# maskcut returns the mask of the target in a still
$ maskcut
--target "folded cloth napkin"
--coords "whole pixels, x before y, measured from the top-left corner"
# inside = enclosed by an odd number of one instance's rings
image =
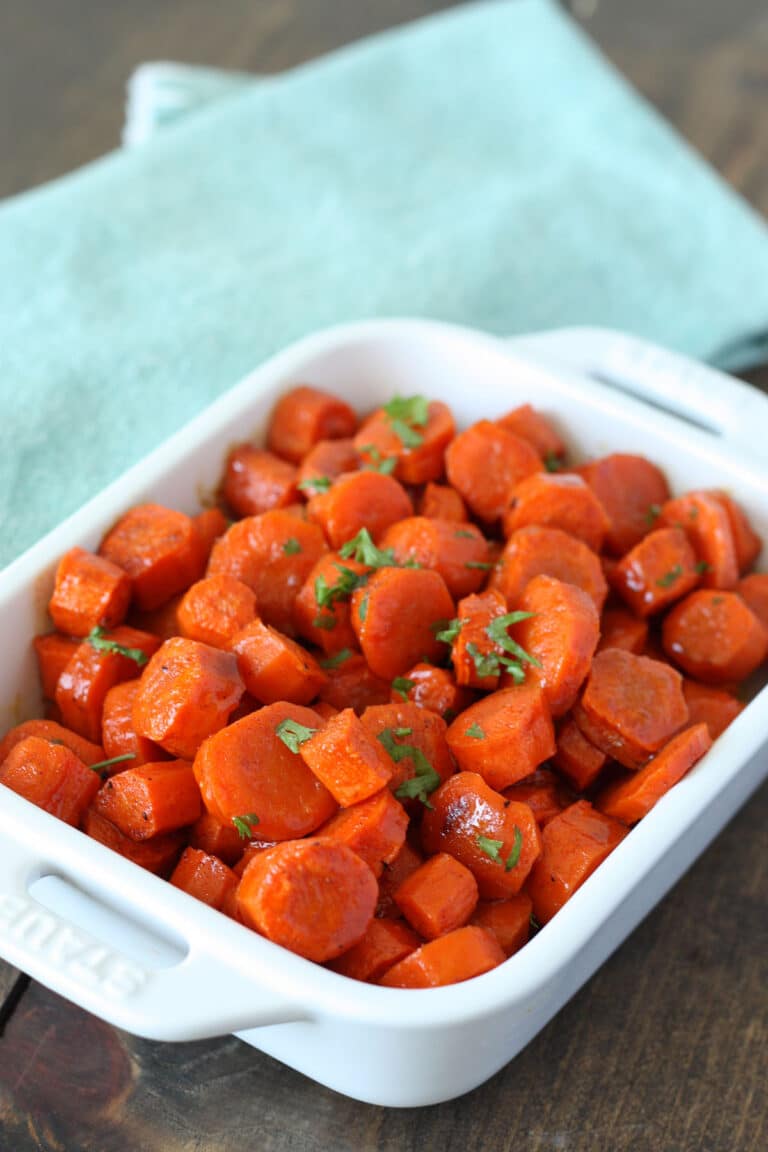
[[[566,324],[595,323],[627,329],[695,355],[746,365],[768,349],[768,240],[765,227],[618,77],[551,0],[515,0],[465,6],[350,47],[324,59],[238,89],[164,130],[140,148],[120,152],[0,207],[0,563],[6,562],[281,345],[325,324],[387,314],[431,316],[509,334]]]

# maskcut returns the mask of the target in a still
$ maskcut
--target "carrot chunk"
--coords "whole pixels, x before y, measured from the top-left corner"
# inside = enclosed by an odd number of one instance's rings
[[[721,589],[731,589],[737,582],[739,573],[737,555],[729,516],[721,500],[708,492],[690,492],[666,502],[661,508],[660,525],[682,529],[689,538],[698,559],[704,569],[700,580],[704,586]]]
[[[183,852],[179,861],[170,877],[170,883],[217,910],[222,910],[233,896],[240,879],[223,861],[196,848],[186,847]]]
[[[740,574],[747,573],[757,559],[762,549],[762,542],[753,529],[746,514],[740,505],[730,496],[726,492],[716,490],[707,493],[723,506],[728,517],[734,544],[738,569]]]
[[[193,520],[183,513],[149,503],[131,508],[105,536],[100,545],[99,554],[123,570],[131,577],[134,597],[138,606],[146,610],[157,608],[177,593],[183,591],[202,575],[205,562],[205,551]]]
[[[352,437],[357,429],[357,418],[351,407],[339,398],[319,389],[304,385],[300,385],[284,393],[278,401],[273,412],[267,435],[268,446],[271,451],[296,464],[321,440],[333,440]]]
[[[369,567],[351,558],[344,558],[335,550],[321,556],[308,575],[297,596],[294,607],[294,617],[296,628],[300,635],[330,654],[357,648],[357,638],[350,621],[350,597],[356,587],[366,582]]]
[[[352,597],[352,623],[367,663],[375,674],[389,681],[402,674],[418,660],[438,660],[444,648],[436,636],[441,623],[453,617],[453,601],[441,576],[431,569],[399,568],[386,567],[375,571],[366,586],[355,591]]]
[[[734,589],[741,597],[766,630],[768,630],[768,573],[753,573],[743,578]]]
[[[348,706],[352,707],[357,714],[362,714],[367,707],[388,703],[390,695],[390,685],[388,680],[375,675],[359,652],[340,652],[337,657],[345,657],[337,662],[335,657],[329,657],[324,663],[327,680],[320,693],[321,700],[339,711]]]
[[[662,642],[666,654],[690,676],[708,683],[722,684],[745,679],[762,664],[768,652],[768,632],[738,593],[715,590],[695,591],[674,607],[666,617],[662,627]]]
[[[121,831],[109,820],[98,812],[93,805],[84,813],[83,830],[90,837],[148,871],[159,876],[167,877],[177,862],[185,842],[185,834],[181,832],[170,832],[140,841],[134,840]]]
[[[409,924],[423,937],[430,940],[460,927],[467,922],[477,903],[478,897],[477,883],[471,871],[448,853],[440,852],[433,856],[410,875],[395,892],[394,899]]]
[[[535,576],[544,574],[579,587],[594,599],[598,612],[602,609],[608,590],[599,557],[581,541],[557,528],[528,526],[518,530],[510,536],[488,584],[502,593],[511,607],[515,607],[526,586]]]
[[[338,811],[334,816],[318,829],[318,835],[344,844],[364,860],[377,879],[386,865],[394,861],[404,844],[409,818],[403,807],[392,795],[388,789],[384,789],[368,799]]]
[[[508,800],[528,804],[538,824],[541,828],[570,803],[571,796],[566,797],[567,790],[554,772],[546,768],[540,768],[516,784],[504,789],[503,796]]]
[[[228,521],[221,509],[217,507],[205,508],[193,518],[194,526],[206,563],[214,543],[226,530],[228,526]]]
[[[528,776],[555,752],[555,738],[552,720],[541,689],[534,681],[492,693],[466,709],[449,727],[447,733],[448,745],[462,770],[479,773],[493,789],[500,790]]]
[[[100,780],[98,773],[85,765],[71,749],[62,744],[55,744],[38,736],[27,736],[13,747],[0,766],[0,782],[32,803],[71,825],[77,826],[99,788]]]
[[[683,692],[689,711],[689,725],[706,724],[711,737],[714,741],[743,710],[744,705],[729,692],[683,677]]]
[[[630,454],[616,453],[587,463],[576,470],[586,481],[597,497],[608,516],[609,526],[605,539],[605,549],[615,556],[621,556],[634,547],[655,524],[663,504],[669,497],[669,488],[663,473],[645,457]]]
[[[484,901],[478,904],[470,920],[471,924],[484,928],[494,936],[506,957],[511,956],[527,943],[530,932],[530,921],[532,910],[532,901],[526,892],[520,892],[506,900],[490,902]]]
[[[225,649],[229,647],[234,636],[254,619],[256,614],[256,599],[252,590],[238,579],[225,572],[198,580],[185,593],[178,606],[178,625],[181,636],[215,647]]]
[[[366,527],[376,542],[390,525],[412,514],[412,503],[405,489],[392,476],[372,471],[359,471],[340,475],[327,490],[312,496],[307,506],[308,520],[320,525],[330,546],[337,550],[354,537]]]
[[[378,982],[383,986],[403,988],[420,988],[444,986],[464,981],[484,973],[502,963],[505,957],[494,935],[480,926],[467,925],[424,945],[388,970]]]
[[[76,547],[66,552],[57,566],[54,591],[48,605],[49,613],[57,629],[72,636],[85,636],[97,626],[112,628],[122,623],[126,617],[131,597],[131,580],[121,568],[104,558]]]
[[[524,478],[511,491],[508,508],[504,513],[503,530],[507,537],[520,528],[531,525],[543,526],[560,529],[581,540],[595,552],[599,552],[610,525],[605,511],[589,485],[577,473],[553,474],[539,472]]]
[[[648,534],[618,562],[611,575],[610,582],[636,615],[644,618],[659,612],[687,594],[699,583],[702,573],[686,534],[680,528],[660,528]]]
[[[516,436],[529,442],[549,468],[557,469],[565,455],[565,444],[548,418],[529,404],[524,404],[512,410],[496,420],[498,425]]]
[[[261,450],[247,442],[233,448],[227,457],[222,487],[222,493],[227,504],[238,517],[256,515],[273,509],[286,507],[296,502],[298,497],[296,467],[270,452]]]
[[[434,788],[454,773],[454,766],[447,740],[447,726],[445,721],[437,715],[408,702],[398,702],[367,707],[362,716],[362,724],[385,750],[394,767],[389,787],[397,794],[401,789],[406,800],[411,789],[408,781],[416,781],[424,772]]]
[[[61,674],[79,646],[80,641],[72,638],[63,636],[56,632],[36,636],[33,641],[37,661],[42,693],[45,698],[53,701]]]
[[[458,632],[452,644],[451,659],[457,684],[486,691],[493,691],[498,688],[505,652],[501,643],[494,638],[493,627],[497,627],[502,638],[508,634],[508,629],[495,623],[508,615],[507,603],[503,595],[497,589],[489,589],[481,594],[468,596],[462,599],[457,606]]]
[[[425,487],[418,504],[419,516],[459,522],[466,522],[468,518],[466,507],[462,498],[458,492],[450,486],[438,484],[430,481]]]
[[[410,875],[423,863],[423,857],[406,839],[393,861],[385,865],[379,878],[379,895],[376,911],[377,918],[398,918],[402,915],[394,900],[394,894],[403,882]]]
[[[363,423],[355,439],[356,448],[362,459],[376,466],[383,460],[395,460],[394,473],[402,483],[414,485],[440,479],[443,473],[445,451],[456,430],[451,410],[441,401],[426,401],[419,397],[403,398],[396,398],[383,408],[376,411]]]
[[[712,741],[707,725],[702,722],[686,729],[673,738],[647,765],[629,777],[609,785],[596,798],[596,807],[606,815],[613,817],[629,825],[636,823],[650,811],[664,794],[686,774],[711,747]]]
[[[408,670],[403,677],[399,677],[392,681],[391,701],[395,703],[402,700],[416,704],[420,707],[433,712],[449,722],[475,699],[474,694],[458,685],[454,676],[450,671],[425,663],[418,663]]]
[[[583,734],[574,719],[569,717],[563,724],[557,735],[557,744],[554,760],[556,767],[577,790],[584,791],[595,781],[608,761],[607,755],[591,743]]]
[[[223,823],[208,811],[204,811],[189,829],[189,846],[200,850],[209,855],[216,856],[229,866],[234,866],[243,855],[244,841],[236,827],[231,823]]]
[[[392,776],[392,765],[383,748],[369,733],[352,709],[348,708],[337,714],[300,746],[301,758],[328,789],[343,809],[368,798],[387,786]]]
[[[601,635],[598,647],[598,651],[614,647],[624,649],[638,655],[644,653],[645,646],[648,635],[648,623],[622,608],[605,608],[601,618]]]
[[[455,598],[466,596],[478,590],[484,583],[491,566],[488,544],[478,527],[468,524],[458,527],[454,521],[433,519],[422,517],[407,517],[388,527],[380,541],[382,549],[391,549],[398,564],[415,564],[437,571],[443,578],[450,594]]]
[[[330,962],[329,967],[338,973],[365,982],[376,983],[385,972],[418,948],[421,944],[420,938],[401,921],[374,918],[371,922],[360,941],[335,960]]]
[[[247,690],[254,698],[268,705],[281,700],[299,704],[307,704],[316,697],[326,680],[325,674],[315,658],[301,645],[256,618],[233,637],[231,648],[237,658],[237,667]]]
[[[30,736],[38,737],[51,743],[66,746],[88,767],[105,759],[105,753],[101,746],[86,739],[55,721],[33,719],[12,727],[0,742],[0,766],[18,743]]]
[[[543,469],[542,460],[530,443],[489,420],[481,420],[456,436],[446,451],[445,464],[450,483],[460,494],[473,513],[482,520],[491,523],[499,519],[506,510],[513,487],[527,476]]]
[[[336,440],[324,440],[317,442],[302,460],[297,473],[297,488],[307,497],[323,490],[328,480],[333,481],[343,473],[357,470],[360,466],[360,461],[354,446],[354,441],[348,437]]]
[[[168,754],[159,745],[137,733],[133,719],[133,710],[140,682],[136,679],[117,684],[108,691],[104,699],[102,714],[102,736],[105,758],[110,759],[130,755],[130,760],[121,761],[106,771],[111,775],[128,768],[169,759]]]
[[[326,839],[313,838],[283,843],[256,855],[245,870],[237,892],[238,909],[243,921],[276,943],[308,959],[321,963],[335,958],[360,941],[372,920],[377,898],[377,885],[372,872],[359,856],[344,844]]]
[[[182,759],[141,765],[117,774],[105,782],[94,801],[95,810],[133,840],[143,840],[182,828],[195,822],[199,818],[202,808],[200,793],[190,764]]]

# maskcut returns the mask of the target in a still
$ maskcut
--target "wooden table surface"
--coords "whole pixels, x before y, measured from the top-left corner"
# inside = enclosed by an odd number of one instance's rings
[[[593,979],[517,1059],[486,1084],[461,1100],[427,1109],[393,1111],[358,1104],[327,1091],[232,1038],[182,1045],[159,1045],[122,1034],[4,968],[0,970],[0,1148],[9,1152],[246,1152],[347,1152],[438,1152],[658,1152],[763,1152],[768,1146],[768,918],[766,914],[768,787],[762,789],[675,889]],[[3,0],[0,21],[0,196],[45,181],[117,145],[122,115],[124,84],[131,70],[144,59],[180,59],[249,70],[277,71],[385,26],[448,6],[427,0],[229,0],[221,5],[205,0],[134,0],[129,4],[82,0]],[[764,0],[574,0],[572,8],[606,53],[758,210],[768,215],[768,14]],[[757,371],[750,378],[765,387],[768,374]]]

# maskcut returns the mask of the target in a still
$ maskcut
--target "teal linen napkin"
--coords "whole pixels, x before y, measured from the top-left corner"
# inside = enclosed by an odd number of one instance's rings
[[[378,315],[427,315],[509,334],[566,324],[593,323],[627,329],[697,356],[743,365],[765,355],[768,343],[768,242],[765,227],[616,75],[563,12],[547,0],[469,5],[368,41],[218,100],[134,150],[114,154],[70,176],[0,206],[0,563],[5,563],[280,346],[320,326]]]

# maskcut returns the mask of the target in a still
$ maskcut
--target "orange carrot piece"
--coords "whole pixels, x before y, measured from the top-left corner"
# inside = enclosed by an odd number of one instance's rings
[[[192,847],[186,847],[183,852],[179,861],[170,877],[170,883],[217,910],[222,910],[233,896],[239,882],[239,877],[219,858]]]
[[[205,549],[192,519],[184,514],[152,503],[135,506],[122,516],[101,542],[98,553],[126,572],[131,577],[134,597],[139,608],[146,610],[157,608],[201,577],[205,563]]]
[[[601,620],[601,636],[598,646],[598,651],[614,647],[625,649],[637,655],[643,654],[648,634],[648,626],[646,622],[624,609],[614,608],[604,610]]]
[[[531,525],[545,526],[559,529],[582,541],[595,552],[599,552],[610,524],[606,514],[596,495],[582,477],[574,473],[558,474],[539,472],[522,479],[511,491],[508,508],[505,512],[503,522],[504,535],[508,537],[520,528]]]
[[[540,924],[546,924],[595,870],[628,833],[628,828],[617,820],[597,811],[589,802],[582,800],[573,804],[548,824],[542,834],[542,854],[534,866],[526,888],[533,902],[533,912]]]
[[[569,716],[560,729],[557,736],[557,746],[554,758],[554,763],[562,775],[579,791],[585,791],[595,781],[609,760],[606,754],[592,744],[582,733],[575,720]]]
[[[193,767],[207,810],[224,824],[230,824],[235,817],[256,816],[255,833],[261,839],[280,841],[301,837],[313,832],[336,811],[336,804],[332,796],[280,735],[293,725],[313,729],[322,727],[322,720],[313,710],[298,705],[281,702],[265,707],[224,728],[202,744],[195,758]]]
[[[63,636],[56,632],[52,632],[34,637],[34,646],[43,696],[50,700],[54,699],[57,685],[62,672],[78,648],[80,641],[72,638]]]
[[[370,706],[362,713],[362,724],[381,746],[406,746],[417,749],[416,760],[419,751],[443,782],[455,771],[447,740],[447,726],[445,721],[437,715],[406,701]],[[418,774],[414,756],[395,753],[396,757],[389,787],[395,792],[406,782]],[[392,752],[388,749],[390,759]]]
[[[98,773],[85,765],[71,749],[62,744],[55,744],[38,736],[27,736],[13,747],[0,766],[0,782],[13,791],[68,824],[77,826],[99,788],[100,780]]]
[[[430,481],[426,485],[418,503],[418,512],[420,516],[452,521],[457,522],[466,522],[468,518],[466,507],[462,498],[458,492],[448,485],[437,484]]]
[[[328,679],[320,693],[320,699],[339,711],[348,706],[353,708],[357,714],[362,714],[368,707],[388,703],[390,696],[390,684],[388,680],[375,675],[359,652],[352,652],[338,663],[329,664],[326,660],[324,670]]]
[[[182,828],[195,822],[201,814],[202,808],[200,793],[190,764],[182,759],[141,765],[113,776],[104,783],[94,802],[94,809],[131,839],[143,840]]]
[[[336,440],[326,440],[318,441],[303,458],[297,473],[297,488],[308,498],[313,494],[322,490],[326,480],[334,480],[343,473],[357,470],[360,466],[360,461],[352,438],[344,438]],[[320,480],[319,484],[312,483]]]
[[[555,752],[555,736],[551,717],[540,686],[534,682],[528,681],[517,686],[492,693],[466,709],[447,729],[447,742],[461,770],[479,773],[493,789],[501,790],[528,776]]]
[[[200,850],[209,855],[215,856],[231,867],[237,864],[243,854],[245,841],[241,837],[238,831],[232,823],[223,823],[209,812],[205,810],[191,827],[189,833],[189,846]]]
[[[608,590],[599,557],[581,541],[556,528],[529,526],[520,529],[510,536],[489,582],[489,586],[498,589],[505,597],[511,608],[515,607],[526,586],[534,576],[543,574],[580,587],[594,600],[598,611],[602,609]]]
[[[481,594],[467,596],[457,604],[457,619],[462,623],[452,646],[451,658],[457,685],[494,692],[499,686],[499,680],[502,666],[498,658],[494,663],[493,656],[500,658],[504,653],[500,644],[495,641],[488,631],[493,622],[507,614],[507,603],[503,595],[497,589],[489,589]]]
[[[66,746],[88,767],[105,759],[105,753],[101,746],[86,739],[55,721],[32,719],[15,726],[8,731],[0,743],[0,765],[5,760],[15,746],[23,740],[30,736],[38,737],[51,743]]]
[[[714,589],[693,592],[670,611],[663,622],[662,637],[664,651],[687,675],[707,683],[724,684],[745,679],[762,664],[768,653],[768,632],[738,593]]]
[[[430,798],[432,807],[424,812],[421,828],[422,844],[427,855],[445,852],[456,858],[474,874],[481,899],[505,899],[521,890],[541,849],[541,836],[533,812],[527,804],[510,801],[490,787],[478,774],[463,771],[449,778]]]
[[[370,798],[350,807],[340,810],[318,829],[317,835],[326,838],[343,843],[363,859],[376,878],[380,876],[385,866],[394,861],[404,844],[409,818],[403,807],[392,795],[388,789],[383,789]]]
[[[118,763],[106,770],[110,775],[143,764],[161,761],[169,758],[167,753],[156,743],[137,734],[133,719],[133,710],[140,683],[135,679],[114,685],[105,695],[102,713],[102,736],[104,751],[103,759],[110,759],[130,754],[131,759]]]
[[[663,473],[645,457],[619,453],[588,462],[576,470],[588,483],[606,512],[610,525],[605,538],[605,548],[612,556],[623,556],[655,525],[661,507],[669,497],[669,488]]]
[[[183,595],[179,593],[158,608],[147,611],[132,611],[130,618],[131,624],[137,628],[152,634],[162,641],[180,634],[181,628],[178,617],[178,612]]]
[[[528,777],[504,790],[503,795],[505,799],[526,804],[530,807],[538,825],[542,828],[571,801],[571,797],[566,795],[567,790],[555,773],[546,768],[539,768]]]
[[[256,617],[256,598],[251,588],[225,572],[198,580],[185,593],[178,606],[178,623],[180,634],[188,639],[195,640],[217,648],[229,648],[234,636]]]
[[[206,563],[214,543],[227,529],[229,521],[219,507],[213,507],[204,509],[193,518],[194,526]]]
[[[321,963],[335,958],[360,941],[372,921],[377,897],[377,886],[372,872],[359,856],[344,844],[326,839],[313,838],[283,843],[256,855],[245,870],[237,892],[238,910],[244,922],[274,942],[308,959]]]
[[[476,698],[468,689],[459,686],[454,676],[450,671],[425,663],[418,663],[408,670],[404,676],[393,681],[390,700],[394,703],[404,700],[437,714],[448,722],[452,720]]]
[[[382,986],[404,988],[423,988],[444,986],[461,982],[482,974],[502,963],[505,957],[494,935],[480,926],[467,925],[427,943],[388,970],[379,981]]]
[[[528,894],[522,891],[504,901],[484,902],[478,904],[470,920],[471,924],[481,927],[492,933],[506,957],[511,956],[526,944],[529,939],[532,902]]]
[[[352,624],[367,663],[375,674],[390,681],[421,660],[438,660],[444,650],[436,635],[441,623],[453,617],[454,605],[443,579],[437,572],[429,569],[403,568],[381,568],[374,572],[366,586],[355,591],[352,597]]]
[[[424,858],[406,839],[401,848],[392,862],[384,866],[379,879],[379,896],[376,911],[376,918],[399,918],[401,914],[394,900],[394,894],[404,880],[419,868],[423,862]]]
[[[488,420],[481,420],[456,436],[446,451],[445,460],[447,475],[451,484],[460,494],[475,516],[489,523],[499,519],[506,510],[513,487],[527,476],[544,469],[542,460],[530,443]]]
[[[356,583],[368,570],[367,566],[352,559],[343,559],[338,552],[332,551],[321,556],[308,575],[296,598],[294,606],[294,618],[297,631],[304,638],[330,654],[357,648],[357,639],[350,620],[350,599]]]
[[[680,780],[704,755],[712,745],[712,738],[705,722],[686,729],[673,738],[647,765],[632,775],[607,786],[598,796],[595,802],[597,808],[605,814],[630,825],[635,824],[651,810],[662,796]]]
[[[168,876],[177,862],[185,843],[185,832],[171,832],[140,841],[133,840],[97,811],[92,804],[85,814],[83,822],[83,830],[87,835],[151,873],[164,877]]]
[[[104,558],[76,546],[64,554],[57,567],[54,590],[48,605],[49,613],[57,630],[72,636],[85,636],[96,626],[112,628],[122,623],[127,615],[131,597],[131,579],[121,568]]]
[[[443,578],[451,596],[457,598],[469,595],[482,587],[492,566],[489,557],[488,543],[476,525],[464,524],[458,528],[455,521],[413,516],[405,518],[390,526],[383,534],[380,543],[382,549],[392,548],[397,564],[415,563],[438,572]]]
[[[376,543],[390,525],[412,514],[412,503],[406,491],[400,483],[390,475],[365,470],[340,475],[327,490],[312,496],[307,505],[307,516],[310,521],[320,525],[331,548],[338,550],[362,529],[367,528]]]
[[[676,527],[656,529],[646,536],[618,562],[611,575],[611,583],[637,616],[644,618],[661,611],[688,593],[699,583],[702,573],[685,532]]]
[[[458,928],[467,922],[477,903],[478,889],[473,873],[450,854],[440,851],[424,863],[403,882],[394,894],[395,902],[410,925],[425,939],[434,939]]]
[[[254,515],[295,503],[298,498],[297,483],[297,470],[292,464],[270,452],[259,449],[248,442],[234,447],[227,456],[222,486],[222,494],[227,504],[238,517]]]
[[[727,514],[734,543],[738,570],[740,574],[747,573],[757,559],[762,549],[762,542],[760,538],[754,531],[745,512],[739,504],[725,492],[716,490],[707,493],[723,506]]]
[[[299,704],[307,704],[316,697],[326,680],[325,674],[315,658],[302,646],[257,618],[234,636],[230,647],[237,658],[237,667],[247,690],[254,698],[265,704],[271,704],[281,700]]]
[[[768,629],[768,573],[753,573],[740,580],[734,591],[738,593],[767,631]]]
[[[430,401],[426,406],[426,422],[417,424],[392,418],[390,405],[377,410],[362,425],[355,439],[357,451],[363,460],[375,465],[386,459],[394,459],[396,463],[394,473],[403,484],[416,485],[440,479],[443,475],[445,451],[455,433],[455,426],[451,410],[442,401]],[[401,426],[405,422],[410,432]]]
[[[683,677],[683,692],[689,711],[689,724],[693,726],[703,723],[707,725],[711,737],[714,741],[743,710],[744,705],[729,692]]]
[[[401,921],[374,918],[359,942],[334,961],[330,962],[329,967],[336,972],[353,979],[375,984],[385,972],[421,946],[421,939]]]
[[[552,424],[544,415],[529,404],[525,404],[512,410],[496,420],[498,425],[516,436],[529,442],[543,460],[554,469],[561,463],[565,455],[565,444]]]
[[[301,385],[283,393],[273,411],[267,435],[268,448],[273,452],[296,464],[321,440],[335,440],[354,436],[357,426],[357,418],[352,408],[339,398],[317,388]]]
[[[721,589],[730,589],[737,583],[739,573],[736,550],[729,516],[721,500],[709,493],[702,491],[687,493],[662,505],[659,526],[675,527],[684,531],[688,537],[699,561],[706,568],[701,577],[702,586]]]
[[[388,785],[393,773],[393,766],[382,745],[372,736],[352,709],[348,708],[340,712],[300,746],[300,753],[305,763],[329,790],[341,808],[347,808],[370,797]]]

